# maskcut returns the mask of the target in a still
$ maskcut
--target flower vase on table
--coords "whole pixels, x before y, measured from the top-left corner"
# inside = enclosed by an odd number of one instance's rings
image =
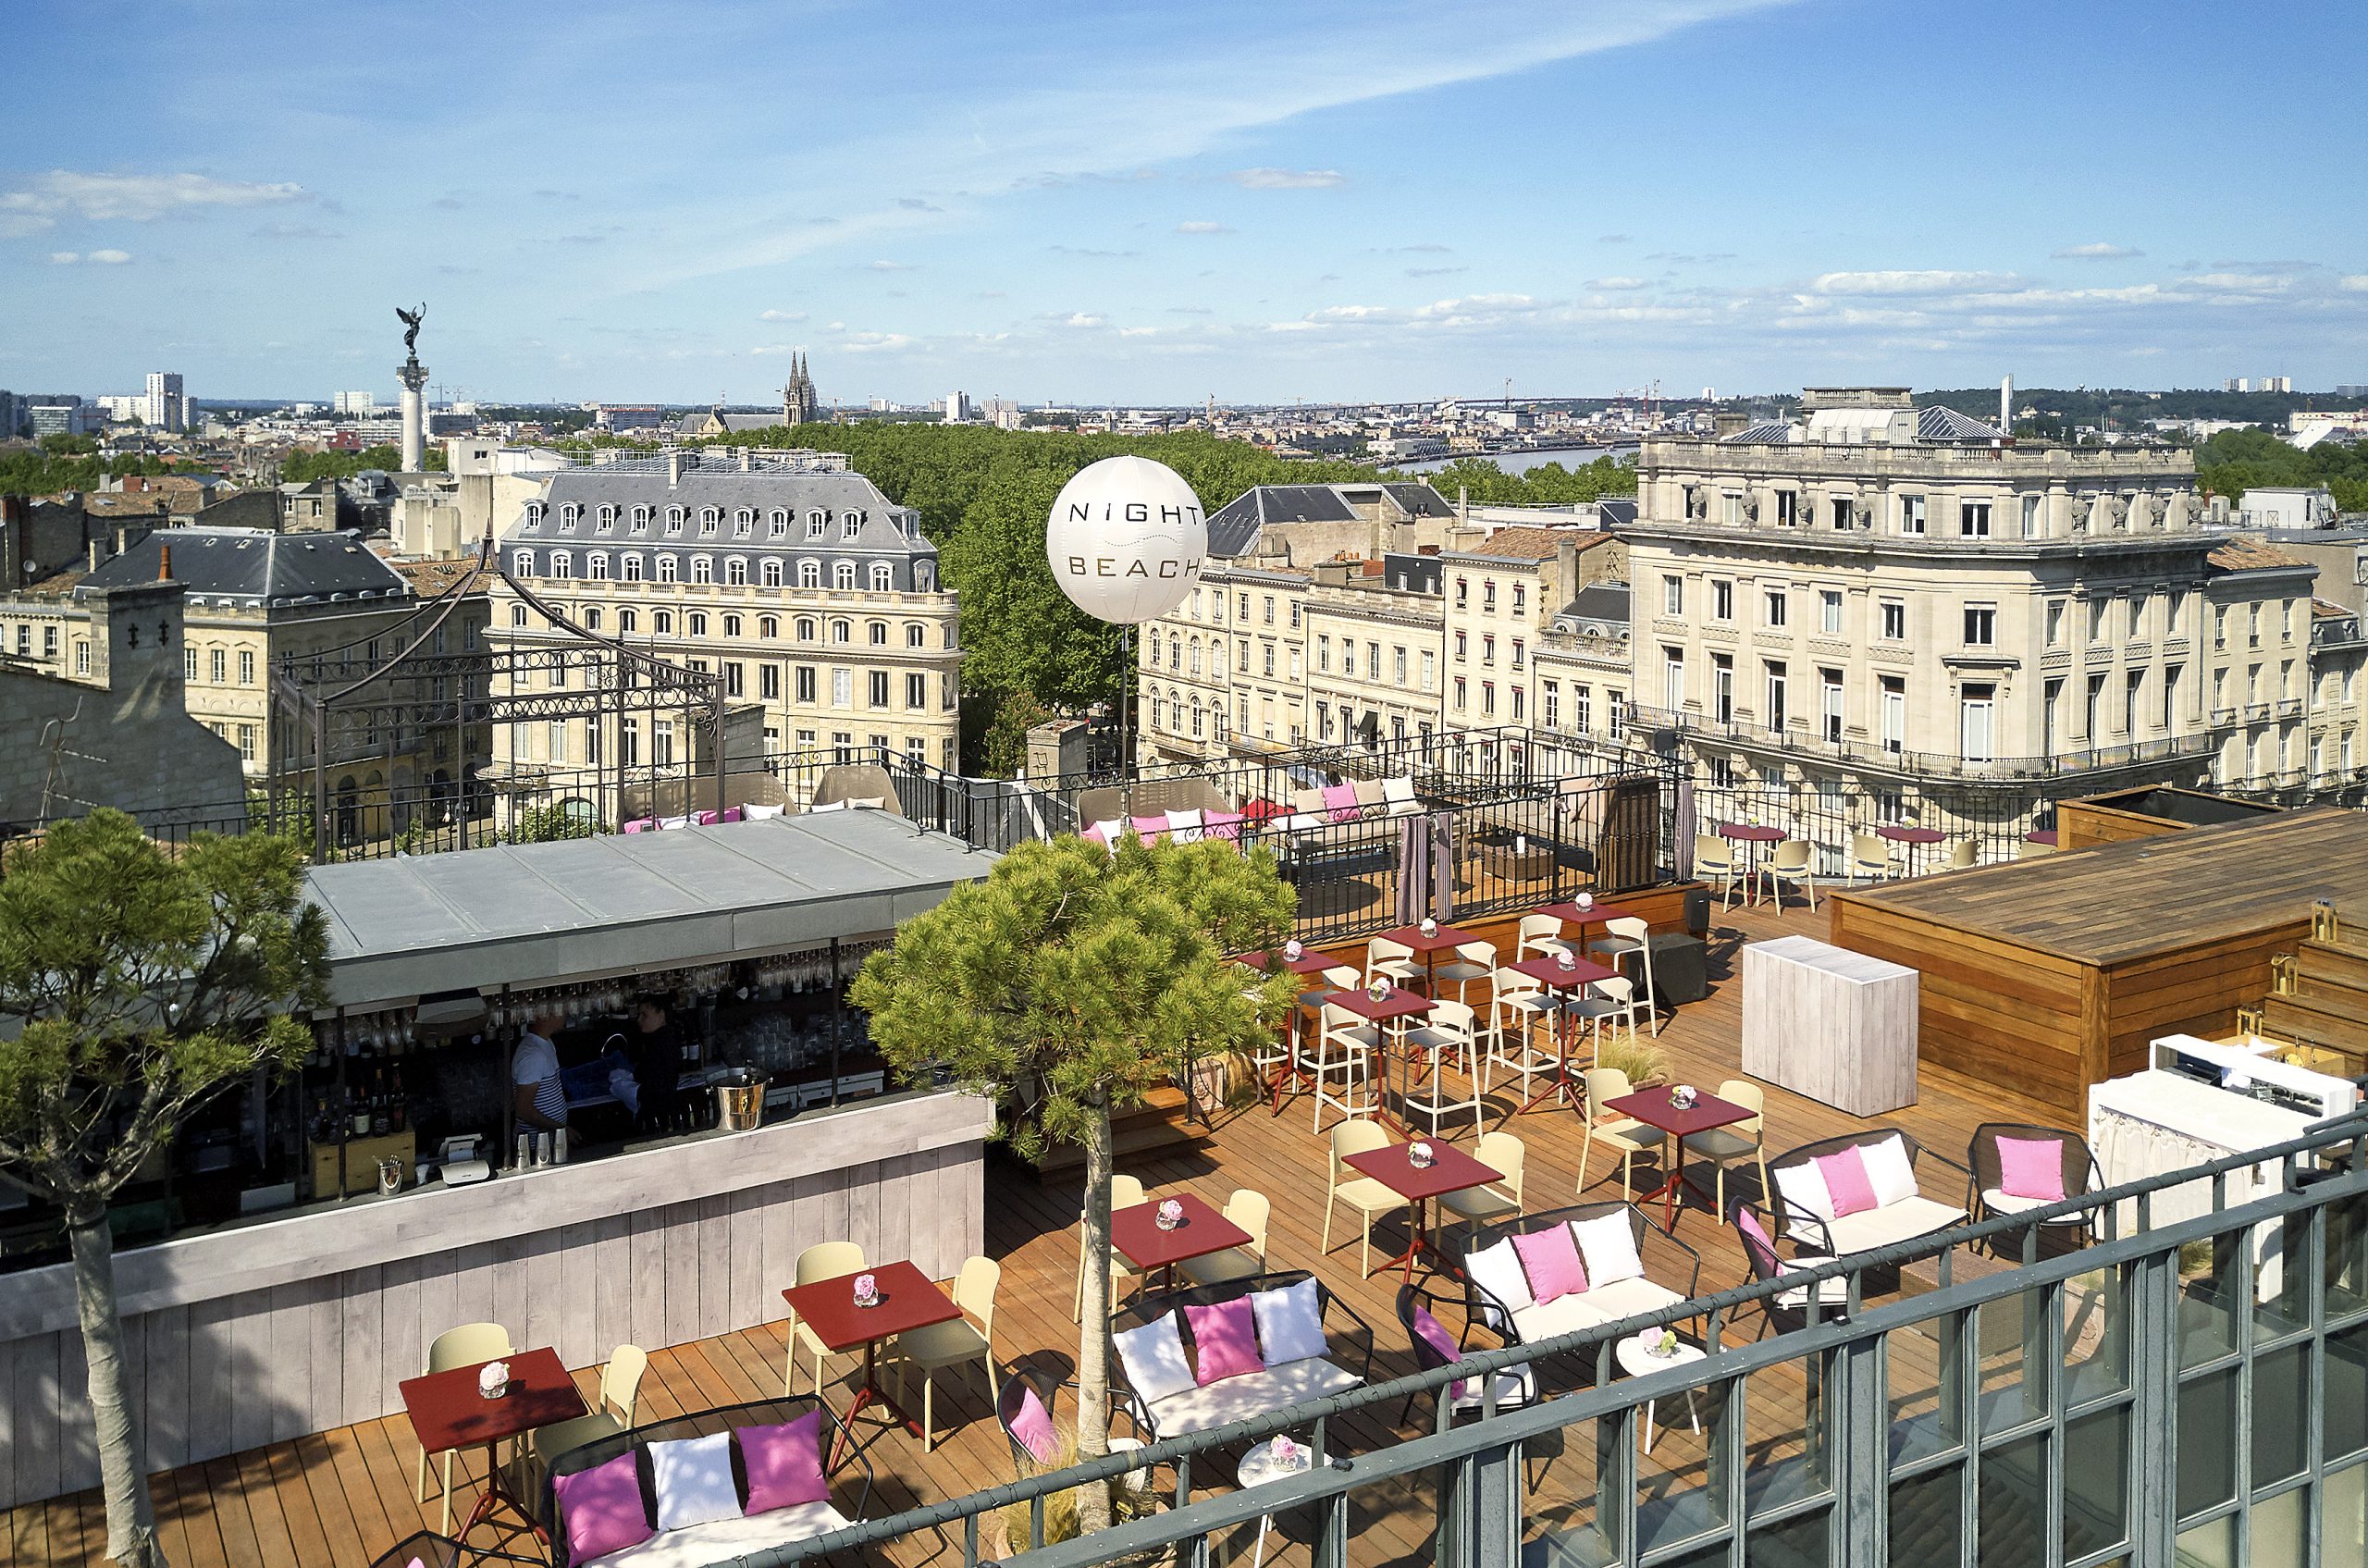
[[[1164,1231],[1171,1231],[1178,1228],[1183,1221],[1184,1214],[1183,1207],[1178,1200],[1171,1199],[1161,1203],[1154,1216],[1154,1222],[1158,1228]]]
[[[853,1282],[853,1300],[857,1305],[867,1308],[876,1306],[881,1299],[874,1275],[867,1272],[857,1275]]]
[[[508,1392],[511,1381],[509,1363],[498,1361],[485,1364],[479,1371],[478,1385],[481,1397],[490,1400],[501,1398]]]

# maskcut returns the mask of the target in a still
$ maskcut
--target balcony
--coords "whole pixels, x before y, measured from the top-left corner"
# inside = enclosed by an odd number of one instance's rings
[[[1971,783],[2008,783],[2100,773],[2204,759],[2213,750],[2212,736],[2200,735],[2034,757],[1995,757],[1984,759],[1899,749],[1845,740],[1829,740],[1807,728],[1808,719],[1778,731],[1745,721],[1716,722],[1702,716],[1630,704],[1625,710],[1631,727],[1681,733],[1695,740],[1726,744],[1763,754],[1828,761],[1917,778],[1959,780]]]

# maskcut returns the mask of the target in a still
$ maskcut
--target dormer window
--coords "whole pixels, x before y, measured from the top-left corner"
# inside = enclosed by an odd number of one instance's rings
[[[769,515],[769,533],[771,537],[778,538],[785,536],[788,532],[790,516],[787,509],[772,509]]]
[[[685,509],[678,505],[668,507],[666,514],[666,532],[670,534],[679,534],[683,529],[685,520]]]
[[[549,555],[548,574],[553,578],[563,579],[573,577],[573,565],[571,552],[563,550],[555,550]]]
[[[525,521],[528,527],[538,526],[543,520],[546,509],[544,503],[538,500],[525,503]]]
[[[535,574],[535,553],[529,549],[520,549],[513,552],[512,562],[512,574],[521,577],[529,577]]]
[[[887,592],[893,590],[893,568],[888,562],[875,562],[870,569],[870,586],[873,592]]]
[[[608,580],[610,576],[610,556],[605,551],[596,551],[588,555],[586,564],[586,577],[592,580]]]
[[[577,503],[571,502],[563,504],[561,513],[561,521],[564,526],[573,527],[580,521],[582,507]]]
[[[762,586],[769,588],[781,588],[783,585],[783,562],[776,557],[762,561],[760,567],[760,582]]]
[[[740,556],[727,559],[725,565],[725,586],[743,586],[747,583],[747,561]]]
[[[827,515],[823,511],[816,510],[808,512],[807,520],[806,537],[810,539],[820,539],[825,537],[827,528]]]
[[[736,537],[748,537],[752,532],[755,517],[753,509],[742,508],[735,511],[734,518],[734,533]]]
[[[798,569],[798,586],[812,589],[820,587],[820,567],[818,562],[811,560],[801,561]]]
[[[691,582],[696,585],[708,585],[713,583],[713,562],[711,558],[703,555],[693,558],[691,564]]]
[[[862,513],[858,512],[852,512],[842,514],[842,537],[847,539],[854,539],[858,536],[863,521]]]
[[[643,580],[643,559],[640,555],[629,553],[621,558],[621,579],[629,582],[638,582]]]
[[[678,560],[672,555],[660,555],[657,560],[657,580],[661,583],[672,583],[678,580]]]
[[[721,521],[721,510],[714,507],[702,508],[699,518],[700,531],[704,534],[711,534],[716,532]]]
[[[647,504],[634,506],[631,515],[631,527],[634,532],[646,532],[651,518],[651,510]]]
[[[834,589],[845,591],[853,590],[857,585],[855,562],[842,561],[834,563],[832,586]]]
[[[612,532],[617,515],[617,508],[612,504],[603,504],[598,508],[596,515],[596,527],[598,532],[604,533]]]

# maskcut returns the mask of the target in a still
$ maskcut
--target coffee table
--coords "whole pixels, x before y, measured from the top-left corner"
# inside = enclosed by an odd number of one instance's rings
[[[1602,1110],[1660,1129],[1671,1138],[1662,1185],[1634,1200],[1641,1205],[1659,1198],[1665,1203],[1664,1228],[1671,1228],[1683,1188],[1683,1149],[1685,1137],[1751,1118],[1756,1112],[1699,1090],[1692,1105],[1680,1107],[1671,1101],[1672,1089],[1658,1086],[1605,1102]]]
[[[1518,960],[1506,968],[1539,982],[1548,989],[1566,994],[1579,991],[1597,981],[1616,978],[1618,970],[1578,957],[1566,965],[1555,955]],[[1567,1014],[1555,1021],[1558,1060],[1551,1081],[1514,1113],[1519,1114],[1531,1110],[1551,1098],[1571,1096],[1574,1091],[1568,1068],[1571,1047],[1575,1031]]]
[[[487,1475],[484,1490],[458,1535],[462,1539],[505,1507],[521,1520],[502,1532],[495,1545],[527,1535],[545,1539],[532,1503],[512,1490],[507,1472],[498,1462],[497,1447],[537,1427],[583,1416],[588,1408],[555,1351],[546,1348],[516,1352],[504,1358],[511,1371],[507,1393],[489,1400],[481,1393],[478,1379],[486,1362],[403,1380],[398,1385],[407,1414],[424,1451],[429,1454],[475,1447],[485,1448]],[[450,1531],[450,1494],[444,1500],[442,1529]]]
[[[1274,1451],[1276,1438],[1254,1444],[1240,1461],[1237,1471],[1238,1484],[1244,1489],[1308,1474],[1319,1457],[1305,1444],[1294,1444],[1295,1452],[1289,1462],[1278,1457]],[[1273,1516],[1263,1513],[1253,1560],[1253,1568],[1259,1568]]]
[[[1252,1237],[1197,1195],[1187,1191],[1172,1195],[1184,1213],[1173,1229],[1162,1229],[1156,1220],[1162,1199],[1114,1210],[1111,1218],[1111,1243],[1147,1277],[1155,1269],[1163,1273],[1162,1289],[1173,1287],[1176,1266],[1185,1261],[1252,1243]]]
[[[1404,1019],[1432,1012],[1436,1005],[1432,1000],[1413,992],[1393,986],[1378,1000],[1363,988],[1347,990],[1331,996],[1330,1001],[1377,1027],[1386,1038],[1393,1032],[1402,1041]],[[1378,1095],[1378,1117],[1403,1135],[1410,1129],[1389,1109],[1387,1090],[1388,1056],[1406,1055],[1401,1048],[1393,1050],[1385,1045],[1383,1094]],[[1400,1100],[1403,1104],[1406,1084],[1400,1083]]]
[[[1410,1236],[1405,1252],[1386,1261],[1383,1268],[1401,1266],[1410,1283],[1416,1255],[1426,1249],[1437,1253],[1426,1223],[1429,1201],[1446,1193],[1468,1190],[1503,1179],[1500,1173],[1443,1141],[1424,1140],[1433,1153],[1431,1165],[1415,1166],[1411,1155],[1412,1143],[1400,1143],[1345,1155],[1342,1162],[1379,1181],[1408,1200]]]
[[[829,1463],[834,1469],[852,1438],[855,1417],[869,1405],[880,1404],[914,1437],[923,1437],[922,1426],[902,1410],[878,1382],[878,1342],[904,1332],[961,1318],[961,1308],[910,1262],[892,1262],[859,1271],[872,1276],[878,1296],[875,1305],[857,1305],[854,1295],[855,1273],[783,1289],[782,1295],[795,1315],[833,1353],[847,1353],[861,1346],[864,1358],[863,1382],[844,1417]]]
[[[1656,1353],[1662,1337],[1661,1330],[1646,1330],[1620,1340],[1615,1350],[1616,1361],[1623,1372],[1631,1376],[1641,1376],[1707,1360],[1706,1352],[1697,1345],[1681,1338],[1666,1357]],[[1656,1401],[1646,1401],[1643,1451],[1649,1454],[1655,1439],[1654,1420]],[[1695,1434],[1699,1436],[1698,1413],[1695,1406],[1693,1389],[1687,1389],[1688,1421]]]

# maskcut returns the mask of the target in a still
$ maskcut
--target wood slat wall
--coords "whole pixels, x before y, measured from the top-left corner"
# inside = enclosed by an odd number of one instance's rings
[[[2189,824],[2087,802],[2065,801],[2057,806],[2057,823],[2060,849],[2067,851],[2188,831]]]
[[[399,1381],[421,1371],[428,1340],[456,1324],[487,1318],[506,1324],[520,1346],[552,1346],[571,1368],[604,1363],[615,1344],[672,1345],[758,1327],[784,1316],[779,1291],[807,1243],[855,1235],[877,1256],[908,1257],[931,1278],[947,1278],[984,1245],[983,1144],[975,1140],[709,1197],[661,1203],[525,1236],[462,1246],[130,1315],[123,1322],[133,1401],[146,1414],[151,1470],[165,1471],[384,1416],[401,1410]],[[80,1329],[68,1327],[0,1344],[0,1507],[32,1502],[98,1484]]]

